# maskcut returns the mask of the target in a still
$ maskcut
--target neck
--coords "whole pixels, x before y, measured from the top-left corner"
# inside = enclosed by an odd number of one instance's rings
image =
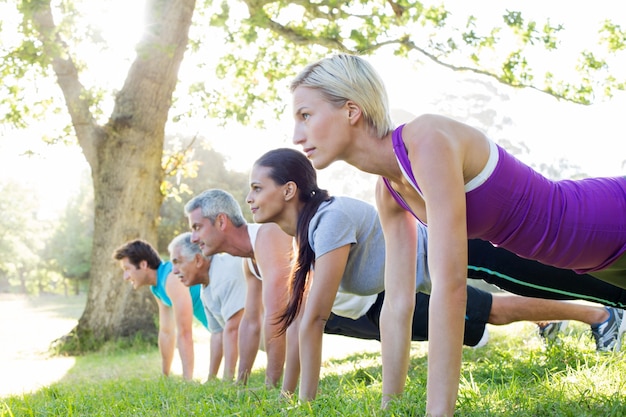
[[[158,285],[157,284],[157,270],[151,269],[149,268],[147,272],[149,279],[149,285],[154,286]]]
[[[229,230],[226,231],[226,246],[223,251],[231,255],[247,258],[251,258],[254,257],[254,252],[248,231],[248,225],[246,224],[240,227],[233,227]]]
[[[397,167],[391,139],[391,133],[382,138],[373,137],[368,135],[364,136],[353,142],[353,148],[351,152],[343,158],[345,162],[364,172],[387,177],[394,174],[393,168]]]
[[[275,221],[284,232],[292,237],[296,235],[297,231],[297,225],[299,216],[305,204],[299,201],[294,201],[294,203],[287,206],[283,212],[280,218]]]
[[[211,261],[204,257],[201,257],[196,274],[195,278],[197,283],[201,284],[206,287],[210,282],[210,277]]]

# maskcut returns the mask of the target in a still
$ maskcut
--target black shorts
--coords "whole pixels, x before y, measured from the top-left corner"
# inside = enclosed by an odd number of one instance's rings
[[[365,315],[356,320],[339,316],[332,314],[326,324],[324,333],[337,334],[356,338],[380,340],[380,314],[384,298],[384,291],[378,295],[376,301]],[[468,346],[475,346],[481,339],[485,330],[485,325],[488,320],[492,304],[492,294],[468,285],[467,290],[468,295],[466,312],[464,344]],[[416,341],[424,341],[428,340],[429,295],[422,293],[416,293],[416,304],[413,319],[411,340]]]

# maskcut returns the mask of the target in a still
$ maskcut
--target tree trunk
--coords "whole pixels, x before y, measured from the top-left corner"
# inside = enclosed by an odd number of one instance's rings
[[[148,337],[156,336],[156,305],[147,287],[136,291],[122,279],[122,272],[117,262],[111,258],[116,247],[131,239],[142,238],[156,246],[159,211],[163,198],[160,189],[163,176],[161,161],[163,151],[165,126],[178,76],[178,72],[188,41],[188,35],[196,0],[147,0],[144,37],[137,48],[137,56],[130,69],[124,85],[117,95],[114,110],[106,126],[97,126],[89,109],[88,95],[78,80],[78,71],[66,49],[64,54],[58,52],[67,47],[55,30],[49,2],[39,6],[33,15],[48,53],[53,54],[52,65],[65,98],[80,145],[91,167],[94,192],[95,217],[90,286],[85,309],[72,335],[79,338],[79,346],[97,347],[104,341],[141,334]]]

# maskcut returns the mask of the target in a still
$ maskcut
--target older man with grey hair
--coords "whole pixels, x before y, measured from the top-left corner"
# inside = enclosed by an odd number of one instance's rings
[[[291,269],[292,238],[280,229],[278,225],[272,223],[262,224],[246,223],[239,204],[230,193],[219,189],[209,189],[192,198],[184,207],[192,233],[192,242],[197,243],[205,256],[223,252],[244,258],[244,272],[247,284],[247,293],[244,314],[240,327],[239,338],[240,356],[237,382],[246,384],[263,337],[267,360],[265,384],[271,387],[277,387],[283,374],[288,347],[298,345],[286,343],[295,327],[287,330],[287,334],[281,333],[280,316],[286,306],[287,296],[287,282]],[[288,358],[297,358],[296,354],[290,354]]]
[[[223,358],[224,358],[223,380],[232,380],[235,374],[238,355],[238,334],[240,322],[243,315],[246,293],[246,284],[243,272],[242,259],[226,254],[218,254],[205,257],[198,246],[191,241],[191,233],[187,232],[179,235],[172,240],[168,246],[174,274],[179,277],[182,283],[189,287],[198,284],[202,285],[201,298],[204,307],[209,331],[211,335],[210,346],[209,379],[216,378]]]

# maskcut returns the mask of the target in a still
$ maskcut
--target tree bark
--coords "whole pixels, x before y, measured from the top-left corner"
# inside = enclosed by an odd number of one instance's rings
[[[97,347],[103,342],[123,337],[133,337],[138,334],[151,338],[156,336],[156,305],[147,287],[135,292],[122,278],[122,271],[112,257],[114,249],[130,239],[142,238],[156,246],[159,211],[163,198],[160,187],[163,180],[162,160],[165,126],[178,76],[178,70],[188,43],[188,35],[196,0],[148,0],[144,36],[137,48],[137,56],[130,69],[123,88],[117,94],[113,111],[107,125],[98,126],[89,109],[88,95],[79,80],[79,74],[66,45],[56,32],[49,0],[38,4],[32,16],[46,51],[52,58],[51,64],[63,93],[79,143],[91,168],[95,200],[94,235],[89,290],[85,309],[72,335],[84,340],[83,346]]]

